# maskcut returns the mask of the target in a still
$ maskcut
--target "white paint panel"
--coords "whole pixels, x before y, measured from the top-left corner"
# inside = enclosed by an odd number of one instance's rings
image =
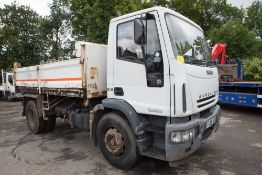
[[[189,89],[191,96],[192,105],[195,112],[199,112],[212,106],[217,103],[219,90],[218,89],[219,86],[217,69],[215,68],[204,67],[196,66],[186,65],[188,74],[188,79]],[[197,100],[205,98],[213,95],[216,94],[214,102],[204,106],[205,107],[199,108],[198,109],[198,105],[204,104],[209,102],[213,100],[211,99],[197,104]],[[213,75],[207,75],[205,71],[209,70],[213,71]],[[190,74],[188,73],[191,72]]]

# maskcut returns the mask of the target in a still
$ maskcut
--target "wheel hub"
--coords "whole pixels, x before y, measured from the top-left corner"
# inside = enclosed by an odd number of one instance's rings
[[[111,154],[115,155],[119,155],[123,153],[124,151],[124,140],[121,134],[118,130],[114,128],[110,128],[110,130],[109,128],[105,134],[104,138],[104,142],[107,149]]]

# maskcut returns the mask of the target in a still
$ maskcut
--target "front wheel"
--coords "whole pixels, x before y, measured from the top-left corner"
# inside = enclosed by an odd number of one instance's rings
[[[121,169],[128,169],[132,167],[135,163],[139,156],[139,154],[137,150],[136,141],[135,137],[128,123],[128,122],[118,115],[114,113],[106,113],[99,122],[98,125],[96,135],[97,133],[97,141],[101,151],[104,156],[106,160],[114,166]]]

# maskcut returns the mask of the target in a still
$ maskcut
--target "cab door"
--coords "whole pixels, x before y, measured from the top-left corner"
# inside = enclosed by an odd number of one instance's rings
[[[144,45],[136,44],[134,40],[134,20],[137,18],[141,18],[141,15],[132,17],[119,22],[116,29],[116,43],[117,47],[114,62],[114,78],[113,82],[114,90],[114,98],[122,99],[128,102],[138,113],[165,116],[170,116],[170,93],[169,70],[169,65],[164,45],[163,36],[159,19],[156,11],[151,11],[148,20],[142,20],[146,29],[146,42]]]

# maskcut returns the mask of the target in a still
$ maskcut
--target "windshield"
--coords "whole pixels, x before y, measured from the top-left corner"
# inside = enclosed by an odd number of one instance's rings
[[[211,62],[211,50],[206,41],[203,33],[200,29],[193,25],[177,17],[170,14],[166,14],[166,20],[170,37],[171,42],[173,51],[176,58],[181,57],[181,55],[184,59],[184,62],[188,64],[205,65],[206,65]]]

